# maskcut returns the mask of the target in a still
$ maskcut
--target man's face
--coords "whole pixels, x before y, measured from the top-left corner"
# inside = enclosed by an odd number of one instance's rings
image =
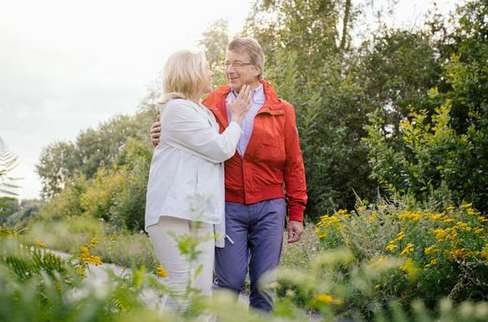
[[[233,90],[240,91],[241,87],[246,84],[252,84],[258,82],[259,80],[260,69],[256,66],[251,64],[250,57],[246,52],[234,51],[227,51],[225,59],[225,70],[228,81]]]

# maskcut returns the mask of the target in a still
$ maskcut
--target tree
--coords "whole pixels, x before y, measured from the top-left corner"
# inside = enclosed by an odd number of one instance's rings
[[[20,179],[9,176],[9,174],[18,164],[18,157],[8,150],[6,145],[0,136],[0,195],[13,196],[17,196],[16,191],[19,187],[15,182]]]
[[[203,38],[199,41],[199,45],[203,47],[209,66],[213,73],[212,84],[215,87],[226,83],[225,71],[223,66],[225,57],[226,48],[229,41],[229,35],[228,24],[226,20],[220,19],[213,23],[203,34]]]
[[[358,67],[358,76],[367,95],[367,103],[371,110],[378,109],[378,113],[382,113],[385,121],[382,127],[393,140],[398,133],[400,122],[415,112],[426,109],[430,116],[434,113],[435,106],[426,93],[432,88],[441,86],[441,64],[431,34],[421,31],[407,31],[395,29],[385,29],[379,34],[363,44],[360,50],[360,63]]]
[[[367,160],[367,148],[361,138],[367,135],[364,129],[370,107],[364,104],[366,95],[358,79],[359,72],[355,67],[357,63],[354,52],[350,45],[351,31],[358,13],[358,7],[351,1],[317,0],[313,1],[291,0],[280,1],[257,1],[253,11],[246,24],[245,33],[254,37],[261,43],[266,55],[266,78],[276,84],[279,95],[290,102],[296,107],[297,119],[306,170],[309,199],[307,213],[312,219],[338,208],[353,208],[356,201],[354,190],[362,197],[373,198],[374,183],[369,178],[370,169]]]
[[[13,214],[19,210],[19,204],[17,199],[13,197],[0,197],[0,222],[1,222],[7,217]]]
[[[57,142],[50,145],[43,149],[41,153],[39,164],[36,165],[36,170],[41,179],[42,185],[42,189],[41,193],[43,198],[48,199],[52,197],[64,189],[67,179],[73,176],[80,169],[81,165],[80,159],[77,152],[76,147],[73,143]]]
[[[455,28],[447,37],[446,43],[440,43],[441,48],[436,48],[436,52],[441,53],[440,60],[439,76],[432,79],[440,85],[425,91],[424,97],[413,99],[408,107],[409,115],[402,118],[396,131],[386,131],[384,124],[392,123],[379,110],[372,118],[367,141],[370,148],[370,160],[373,170],[373,176],[389,191],[413,194],[420,202],[432,199],[438,202],[452,202],[459,204],[463,201],[472,202],[475,207],[484,212],[488,210],[488,71],[486,64],[488,60],[488,28],[486,22],[488,11],[488,4],[484,1],[472,1],[459,8]]]
[[[95,129],[91,128],[83,131],[79,134],[75,142],[59,142],[50,145],[42,151],[39,164],[36,167],[38,173],[41,178],[43,186],[42,191],[43,198],[50,198],[62,191],[68,179],[81,175],[88,179],[93,178],[100,167],[110,167],[115,161],[129,138],[138,138],[149,144],[148,139],[148,130],[150,125],[154,119],[152,111],[140,112],[138,116],[117,116],[106,122],[102,123]]]

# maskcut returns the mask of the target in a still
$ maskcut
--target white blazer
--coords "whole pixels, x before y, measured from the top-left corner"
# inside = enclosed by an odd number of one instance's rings
[[[219,127],[213,114],[205,107],[188,100],[174,99],[162,106],[160,115],[161,129],[161,135],[160,144],[155,148],[151,164],[146,197],[145,228],[158,223],[160,216],[168,216],[215,224],[218,235],[217,246],[223,247],[225,221],[224,210],[225,204],[224,171],[223,162],[235,154],[236,147],[241,134],[241,129],[238,123],[232,121],[224,132],[219,135]]]

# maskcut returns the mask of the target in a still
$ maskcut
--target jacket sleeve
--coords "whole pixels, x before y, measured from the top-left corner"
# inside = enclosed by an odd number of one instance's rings
[[[285,187],[288,204],[288,210],[289,220],[296,221],[303,221],[303,215],[307,202],[307,196],[305,172],[304,165],[296,123],[296,117],[294,108],[290,104],[286,104],[285,109],[285,139],[286,161],[284,175]]]
[[[161,114],[162,134],[162,140],[175,147],[180,148],[214,163],[220,163],[232,157],[235,153],[237,144],[241,134],[241,129],[238,123],[232,121],[229,125],[220,135],[212,125],[209,120],[196,110],[196,107],[191,103],[184,100],[173,100],[168,103]]]

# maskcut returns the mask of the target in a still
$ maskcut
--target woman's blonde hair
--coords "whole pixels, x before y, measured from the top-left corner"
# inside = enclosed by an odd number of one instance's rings
[[[163,95],[161,103],[165,103],[172,99],[178,98],[189,99],[193,100],[197,99],[206,84],[206,74],[208,66],[204,54],[201,52],[195,52],[188,50],[183,50],[173,53],[167,60],[163,72]]]

